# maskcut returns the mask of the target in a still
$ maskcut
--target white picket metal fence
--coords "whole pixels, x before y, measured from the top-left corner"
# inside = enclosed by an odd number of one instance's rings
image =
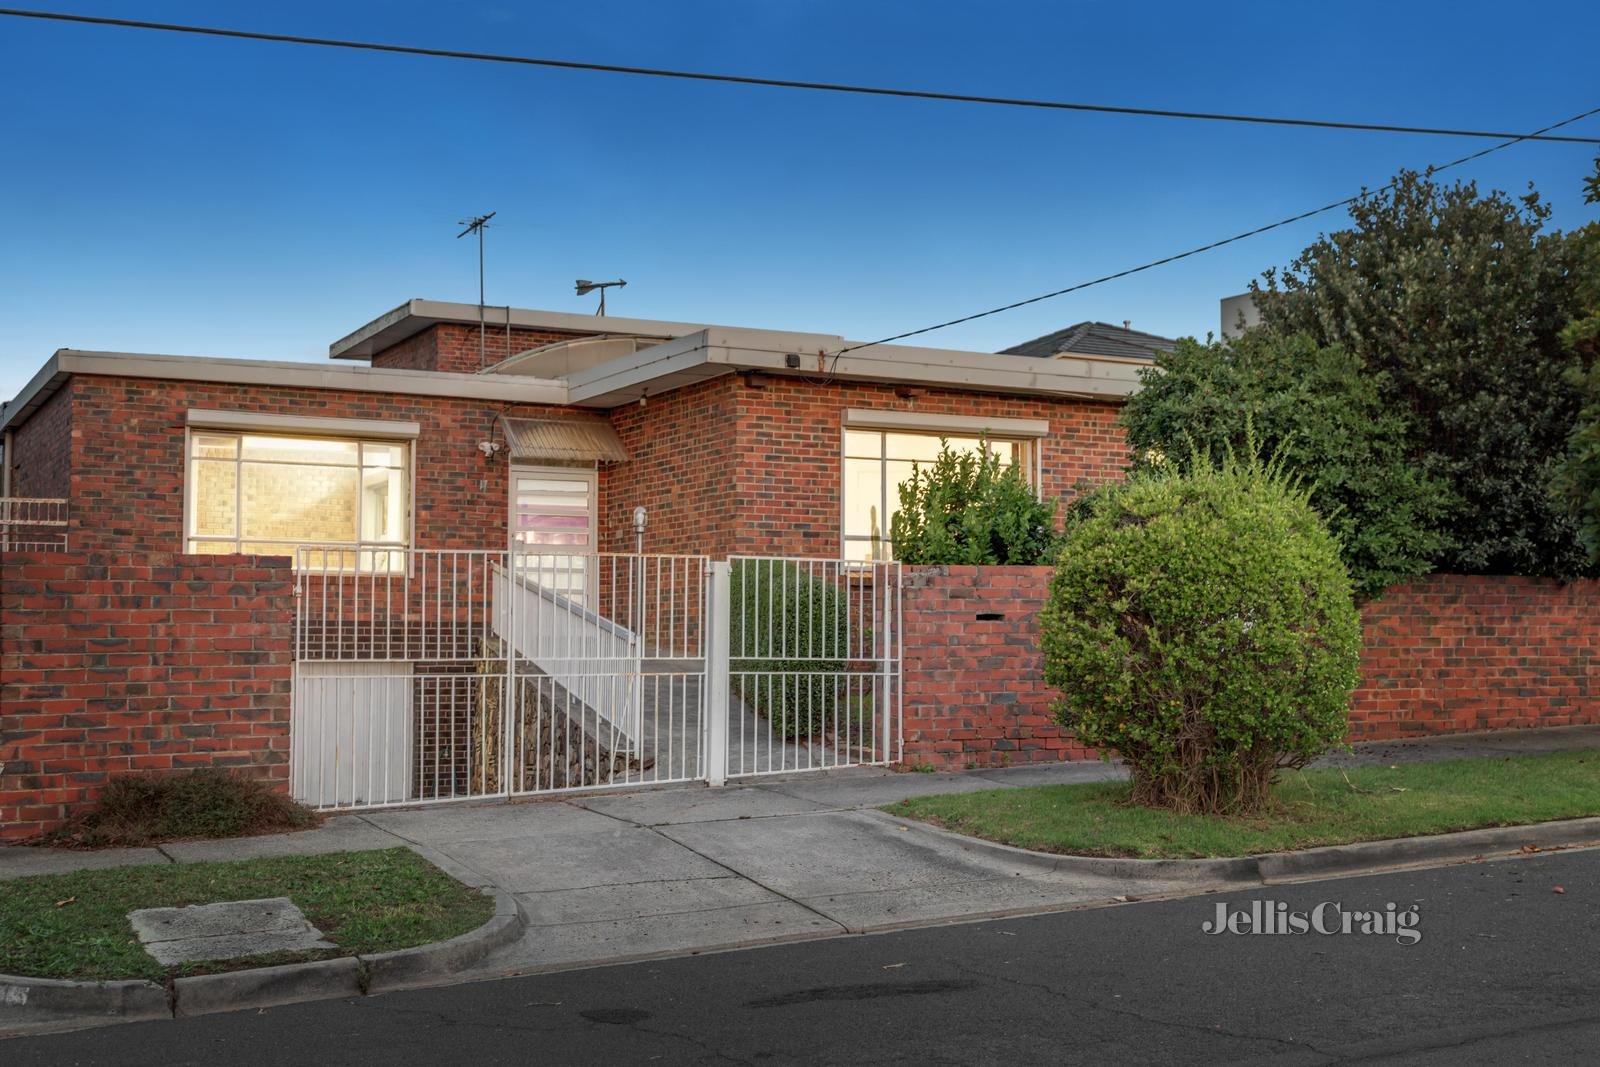
[[[373,807],[704,780],[892,762],[900,757],[899,565],[747,556],[716,563],[694,555],[567,554],[518,546],[507,551],[302,548],[297,551],[291,772],[293,795],[318,809]]]

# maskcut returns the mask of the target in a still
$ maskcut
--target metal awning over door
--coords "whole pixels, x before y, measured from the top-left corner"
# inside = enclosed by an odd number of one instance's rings
[[[537,419],[501,417],[501,426],[509,447],[511,461],[515,463],[586,462],[624,462],[630,456],[610,422],[589,418],[567,419]]]

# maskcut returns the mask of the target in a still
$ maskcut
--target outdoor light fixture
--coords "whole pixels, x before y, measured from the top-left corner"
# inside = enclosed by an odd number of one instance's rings
[[[626,281],[622,279],[605,282],[595,282],[584,279],[579,279],[574,282],[576,295],[583,296],[595,290],[600,290],[600,302],[596,314],[603,317],[606,312],[606,298],[605,289],[612,287],[625,287]]]

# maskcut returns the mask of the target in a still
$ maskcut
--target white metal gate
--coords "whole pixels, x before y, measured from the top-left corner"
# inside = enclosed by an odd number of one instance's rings
[[[728,712],[725,764],[728,777],[775,774],[897,762],[901,754],[901,572],[899,563],[775,557],[731,556],[726,580]]]
[[[704,556],[573,554],[517,545],[507,551],[302,548],[297,551],[291,771],[293,796],[317,808],[367,807],[641,785],[889,763],[900,757],[900,572],[898,564],[750,557],[712,564]]]

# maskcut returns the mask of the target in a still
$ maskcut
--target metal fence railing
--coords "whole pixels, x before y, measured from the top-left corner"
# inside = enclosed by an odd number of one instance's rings
[[[584,555],[528,550],[408,550],[402,563],[387,559],[371,566],[354,553],[309,546],[297,552],[292,780],[295,795],[318,807],[359,807],[636,785],[703,778],[705,558],[696,556]]]
[[[62,552],[67,551],[69,508],[67,499],[48,498],[0,497],[0,551],[27,552]]]
[[[304,546],[296,555],[291,779],[295,796],[319,808],[364,807],[692,781],[891,763],[901,758],[901,571],[898,563],[739,556],[714,564],[704,556],[569,554],[519,545],[509,550],[403,550],[403,559],[363,560],[361,553]]]
[[[899,759],[901,743],[900,656],[901,570],[897,562],[736,556],[729,561],[728,713],[727,774],[731,777],[889,763]]]

